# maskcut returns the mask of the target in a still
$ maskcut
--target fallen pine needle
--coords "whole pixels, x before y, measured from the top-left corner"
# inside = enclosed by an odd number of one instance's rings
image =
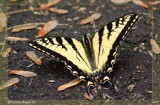
[[[62,85],[58,87],[58,91],[61,91],[73,86],[74,86],[80,83],[81,81],[82,83],[82,80],[78,78],[75,79],[71,81],[66,84]]]
[[[155,54],[159,54],[160,52],[160,47],[157,42],[153,39],[150,39],[150,43],[151,43],[152,50]]]
[[[19,79],[17,78],[12,78],[10,79],[0,86],[0,90],[4,89],[17,83],[18,81],[19,83]]]
[[[26,55],[35,63],[38,65],[42,65],[41,57],[40,59],[36,54],[31,51],[26,51]]]
[[[6,37],[4,38],[8,41],[29,41],[29,39],[28,38],[24,38],[14,37]]]
[[[30,71],[17,70],[12,70],[11,69],[10,74],[15,74],[20,75],[26,77],[30,77],[37,76],[37,74]]]

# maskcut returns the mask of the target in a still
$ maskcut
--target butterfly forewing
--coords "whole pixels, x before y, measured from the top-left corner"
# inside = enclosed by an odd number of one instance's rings
[[[75,65],[86,74],[89,75],[90,75],[92,71],[91,72],[91,67],[89,62],[85,54],[85,51],[81,42],[73,38],[57,37],[55,38],[44,38],[36,39],[29,44],[31,46],[32,46],[37,49],[41,51],[46,53],[51,56],[59,55],[63,57],[64,58],[66,58],[66,60],[71,62]],[[79,74],[75,71],[74,73],[78,75]]]
[[[98,31],[99,32],[96,32],[92,39],[93,47],[96,61],[96,65],[99,71],[101,71],[105,69],[107,65],[106,66],[106,62],[107,64],[111,65],[111,63],[115,62],[114,57],[112,57],[116,54],[113,55],[114,52],[116,48],[120,42],[121,40],[125,38],[125,36],[131,28],[138,18],[138,15],[134,14],[130,14],[119,18],[109,23]]]

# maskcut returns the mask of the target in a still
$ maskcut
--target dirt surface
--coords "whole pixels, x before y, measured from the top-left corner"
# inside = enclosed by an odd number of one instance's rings
[[[151,48],[149,41],[152,30],[151,18],[147,15],[150,11],[149,9],[145,9],[139,6],[130,3],[126,5],[112,5],[114,4],[106,5],[57,5],[54,7],[66,9],[70,12],[69,13],[62,15],[50,12],[46,15],[42,14],[38,15],[34,14],[33,11],[23,12],[15,14],[10,15],[8,19],[8,25],[9,27],[21,24],[29,23],[33,23],[46,22],[55,18],[59,21],[60,24],[69,24],[59,26],[46,36],[63,36],[72,37],[76,38],[80,40],[86,34],[93,35],[95,31],[109,22],[119,17],[129,13],[136,13],[141,15],[139,21],[134,25],[134,29],[130,31],[123,43],[118,47],[118,54],[116,62],[112,74],[112,79],[115,85],[117,86],[118,92],[113,88],[109,89],[104,89],[100,90],[96,93],[93,93],[94,99],[107,99],[106,93],[107,94],[112,97],[116,100],[118,99],[137,100],[142,99],[147,100],[151,100],[152,94],[148,92],[152,90],[152,67],[151,63],[152,59],[148,52]],[[84,82],[78,85],[63,91],[59,92],[57,90],[58,86],[67,83],[75,78],[67,69],[63,63],[55,61],[51,58],[40,52],[35,50],[28,46],[28,42],[8,42],[8,45],[14,49],[10,54],[8,58],[8,66],[9,70],[16,69],[32,71],[38,74],[36,77],[28,78],[16,75],[9,74],[9,78],[17,77],[20,78],[20,82],[17,84],[9,88],[8,93],[9,99],[16,100],[26,100],[33,99],[31,100],[40,99],[48,100],[50,99],[59,100],[82,99],[86,99],[83,95],[85,91],[85,84]],[[89,16],[96,11],[102,14],[100,19],[95,21],[96,29],[93,24],[89,24],[80,26],[78,21]],[[9,36],[26,37],[30,39],[34,39],[38,32],[38,29],[31,30],[27,30],[16,33],[8,32]],[[36,53],[40,57],[42,57],[43,65],[39,66],[33,63],[25,54],[25,52],[30,50]],[[29,7],[29,5],[8,5],[8,11],[21,10]],[[87,9],[83,12],[77,12],[76,8],[80,8],[82,7]],[[128,87],[135,84],[133,90],[129,91]],[[49,83],[48,80],[55,80],[55,83]],[[79,16],[80,20],[74,20],[72,19]],[[43,13],[46,11],[42,11]]]

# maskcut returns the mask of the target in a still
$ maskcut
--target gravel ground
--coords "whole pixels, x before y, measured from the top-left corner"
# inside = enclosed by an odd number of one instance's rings
[[[106,93],[110,96],[115,100],[121,99],[128,100],[140,100],[138,99],[147,100],[151,100],[152,96],[150,92],[152,89],[152,64],[151,66],[152,58],[148,52],[151,48],[149,41],[152,30],[151,18],[147,15],[150,11],[149,9],[145,9],[132,3],[125,5],[115,5],[111,4],[105,5],[57,5],[54,7],[66,9],[70,12],[69,13],[62,15],[50,12],[45,15],[38,15],[33,13],[33,11],[19,13],[10,15],[8,19],[8,25],[9,27],[21,24],[30,23],[42,23],[57,18],[60,24],[68,24],[59,26],[46,36],[62,36],[73,37],[81,40],[84,34],[88,34],[93,35],[95,31],[109,22],[119,17],[129,13],[136,13],[141,15],[140,19],[133,27],[134,29],[130,31],[123,43],[118,47],[118,53],[119,55],[114,66],[113,72],[111,76],[114,83],[117,87],[118,91],[117,93],[114,88],[108,89],[103,89],[93,94],[94,99],[103,100],[107,99]],[[36,77],[28,78],[16,75],[9,74],[9,78],[17,77],[20,78],[20,82],[15,85],[10,87],[8,91],[8,95],[9,99],[16,100],[28,100],[30,99],[35,100],[39,99],[50,100],[50,99],[59,100],[84,99],[86,98],[83,95],[85,91],[85,83],[81,83],[76,86],[70,88],[66,90],[59,92],[57,90],[58,86],[67,83],[75,78],[66,68],[64,64],[56,61],[42,53],[33,49],[28,46],[28,42],[8,42],[8,45],[14,49],[10,54],[8,58],[8,64],[9,70],[15,69],[22,70],[32,71],[38,74]],[[79,20],[87,17],[96,11],[102,14],[100,19],[95,21],[96,28],[93,27],[93,24],[81,25],[83,26],[78,25]],[[22,37],[26,37],[30,39],[34,39],[38,32],[37,28],[32,30],[27,30],[16,33],[8,32],[9,36]],[[25,55],[25,52],[30,50],[36,53],[39,57],[43,57],[42,59],[43,65],[39,66],[35,64]],[[8,11],[21,10],[29,7],[29,5],[8,5]],[[86,10],[82,12],[77,12],[77,8],[85,8]],[[55,80],[55,83],[49,83],[48,80]],[[132,90],[129,90],[128,87],[135,85]],[[81,19],[77,20],[74,20],[76,17]]]

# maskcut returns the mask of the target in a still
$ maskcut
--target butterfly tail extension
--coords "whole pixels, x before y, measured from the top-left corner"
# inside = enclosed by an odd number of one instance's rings
[[[88,80],[86,87],[86,91],[88,95],[88,96],[93,98],[93,95],[91,93],[92,89],[94,89],[94,87],[93,82],[89,81]]]

